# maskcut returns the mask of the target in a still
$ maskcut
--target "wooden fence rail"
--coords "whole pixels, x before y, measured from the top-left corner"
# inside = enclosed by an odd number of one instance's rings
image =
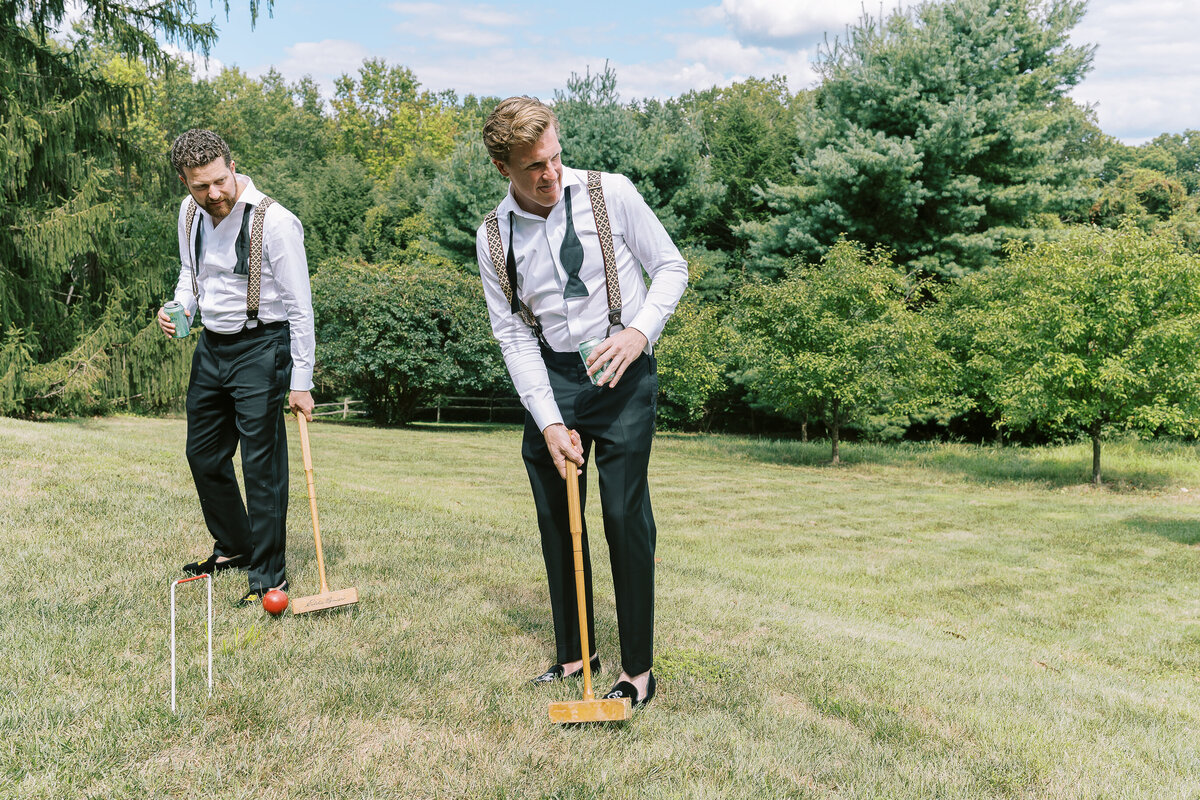
[[[341,419],[345,419],[350,415],[364,415],[368,412],[363,408],[351,408],[356,405],[362,406],[363,402],[346,397],[339,401],[315,404],[312,416],[314,417],[340,415]],[[319,411],[319,409],[327,408],[333,410]]]
[[[503,398],[452,396],[438,395],[431,405],[418,408],[418,411],[436,411],[436,422],[442,422],[442,410],[461,411],[487,412],[488,422],[492,422],[496,412],[518,412],[524,410],[518,398]],[[315,404],[312,417],[339,417],[344,420],[353,415],[365,415],[364,401],[347,397],[338,401]]]
[[[441,423],[442,410],[475,411],[479,412],[486,411],[488,415],[487,422],[492,422],[496,411],[524,411],[523,407],[518,398],[465,397],[461,396],[437,396],[432,405],[418,409],[422,411],[436,410],[436,422]]]

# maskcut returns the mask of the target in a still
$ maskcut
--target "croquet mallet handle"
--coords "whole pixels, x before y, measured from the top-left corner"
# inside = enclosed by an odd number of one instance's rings
[[[314,538],[320,583],[320,593],[325,595],[329,590],[326,579],[321,538],[320,534],[313,476],[313,470],[306,418],[298,409],[295,413],[298,422],[306,481],[313,526]]]
[[[574,462],[567,460],[565,464],[569,523],[574,555],[577,602],[579,617],[582,665],[584,684],[584,701],[594,700],[590,670],[587,608],[585,590],[585,580],[582,549],[582,521],[578,469]]]

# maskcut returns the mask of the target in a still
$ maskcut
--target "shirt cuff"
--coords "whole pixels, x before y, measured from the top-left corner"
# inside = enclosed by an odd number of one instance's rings
[[[312,376],[314,372],[310,369],[299,369],[293,368],[290,387],[291,391],[311,391],[313,384]]]
[[[635,328],[647,338],[648,347],[652,350],[663,330],[666,321],[653,311],[644,307],[630,322],[627,327]]]
[[[535,399],[531,401],[528,409],[540,431],[544,431],[549,426],[558,423],[564,423],[561,413],[557,405],[553,400],[545,401]]]

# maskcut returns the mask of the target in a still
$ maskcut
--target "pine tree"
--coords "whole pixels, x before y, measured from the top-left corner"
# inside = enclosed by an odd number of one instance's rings
[[[780,271],[790,255],[816,260],[844,234],[869,245],[889,247],[900,264],[931,274],[956,276],[996,262],[1005,239],[1036,239],[1065,222],[1082,220],[1093,199],[1088,180],[1101,166],[1084,145],[1094,130],[1088,111],[1075,105],[1066,94],[1089,69],[1093,48],[1070,45],[1067,36],[1084,12],[1084,0],[949,0],[926,3],[879,20],[866,16],[826,49],[817,65],[823,79],[800,125],[796,185],[769,187],[763,198],[777,214],[768,221],[747,223],[740,228],[761,271]]]
[[[0,147],[5,155],[0,161],[0,413],[27,413],[36,409],[78,412],[107,396],[106,388],[129,383],[114,371],[128,359],[113,359],[114,348],[127,345],[146,324],[175,279],[163,259],[173,260],[172,215],[167,207],[165,147],[146,150],[144,132],[134,124],[143,98],[147,72],[167,71],[175,64],[158,39],[205,54],[217,38],[213,22],[197,22],[194,0],[76,1],[70,11],[81,16],[73,43],[63,43],[52,37],[69,15],[67,0],[11,0],[0,5]],[[161,199],[161,214],[136,210],[132,197]],[[182,358],[180,348],[148,354],[153,358]],[[251,16],[256,18],[261,0],[251,0]],[[68,399],[92,398],[74,406]],[[128,392],[142,394],[139,383]]]

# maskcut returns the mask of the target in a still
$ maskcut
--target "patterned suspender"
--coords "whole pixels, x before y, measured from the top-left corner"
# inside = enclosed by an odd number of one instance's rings
[[[613,325],[622,325],[621,318],[622,302],[619,281],[616,268],[612,233],[601,183],[601,174],[597,171],[587,171],[588,189],[604,262],[609,311],[608,317],[609,323],[605,336],[611,335]]]
[[[257,321],[260,302],[263,230],[266,211],[275,201],[265,196],[254,209],[251,225],[248,264],[247,319]],[[189,197],[188,205],[185,216],[185,237],[191,258],[191,273],[193,292],[198,304],[199,296],[197,275],[198,247],[192,243],[192,230],[198,206],[193,198]]]
[[[605,267],[605,274],[609,311],[608,316],[609,324],[605,335],[610,335],[613,325],[621,325],[621,292],[616,268],[614,247],[611,227],[601,184],[601,174],[596,171],[588,171],[588,189]],[[532,329],[539,340],[544,342],[540,323],[525,303],[515,298],[515,264],[510,272],[500,235],[499,223],[495,209],[485,216],[485,227],[490,255],[501,289],[509,303],[512,312],[516,314]]]
[[[266,211],[274,201],[270,198],[265,196],[255,208],[252,221],[248,262],[247,315],[248,319],[257,321],[260,301],[262,257],[262,241],[265,215]]]
[[[506,258],[500,236],[500,231],[496,211],[492,209],[485,218],[485,225],[488,242],[489,252],[501,289],[510,305],[512,312],[517,314],[533,331],[539,340],[544,342],[541,325],[536,317],[524,302],[515,297],[514,288],[509,278]],[[515,267],[513,277],[515,281]]]
[[[188,247],[191,259],[191,276],[194,296],[198,307],[199,301],[199,296],[197,272],[198,247],[192,245],[192,228],[198,206],[194,199],[189,195],[185,223],[185,241]]]

